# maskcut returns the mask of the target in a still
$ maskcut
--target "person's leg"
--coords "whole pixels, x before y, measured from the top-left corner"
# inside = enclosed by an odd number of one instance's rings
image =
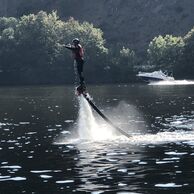
[[[84,61],[83,60],[79,60],[78,62],[77,60],[77,67],[78,75],[80,80],[80,84],[83,85],[84,85],[84,80],[83,69]]]
[[[77,91],[79,95],[84,93],[85,91],[86,93],[86,88],[84,80],[83,71],[83,67],[84,61],[82,60],[78,61],[76,61],[77,63],[77,70],[80,82],[80,84],[77,88]]]

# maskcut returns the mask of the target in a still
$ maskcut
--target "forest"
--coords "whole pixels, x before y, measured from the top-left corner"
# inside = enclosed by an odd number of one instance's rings
[[[148,44],[145,56],[142,56],[134,50],[121,44],[109,44],[104,38],[102,29],[94,26],[94,24],[87,22],[80,22],[72,17],[67,20],[61,20],[57,13],[53,11],[49,13],[44,11],[40,11],[36,14],[28,14],[18,18],[14,17],[0,17],[0,85],[19,84],[67,84],[74,83],[74,71],[73,60],[70,52],[65,49],[64,45],[70,43],[74,37],[79,38],[85,51],[85,65],[84,70],[87,83],[125,83],[137,81],[136,78],[137,71],[142,71],[165,70],[173,72],[175,78],[182,79],[194,79],[194,68],[193,64],[194,58],[194,27],[183,37],[179,36],[177,37],[169,34],[153,37],[152,41]]]

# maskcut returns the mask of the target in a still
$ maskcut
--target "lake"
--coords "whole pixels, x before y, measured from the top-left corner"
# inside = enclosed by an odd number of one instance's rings
[[[75,97],[73,86],[52,86],[0,87],[0,94],[0,194],[19,194],[26,193],[30,194],[89,193],[95,194],[106,193],[129,194],[162,194],[166,193],[187,194],[194,193],[194,87],[193,82],[180,81],[172,84],[165,84],[145,85],[141,84],[88,86],[88,90],[95,103],[105,115],[109,117],[116,125],[129,134],[131,138],[126,138],[110,127],[92,110],[84,99]]]

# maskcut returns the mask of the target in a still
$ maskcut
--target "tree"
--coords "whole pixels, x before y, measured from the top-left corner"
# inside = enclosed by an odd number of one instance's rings
[[[18,20],[16,18],[12,17],[7,18],[5,17],[0,17],[0,33],[5,29],[10,27],[15,29],[18,22]]]
[[[156,37],[150,42],[149,47],[147,51],[148,55],[148,66],[152,69],[156,70],[160,69],[165,70],[163,69],[172,71],[176,69],[177,67],[178,62],[182,55],[184,46],[185,45],[183,40],[182,37],[175,37],[171,35],[161,36],[161,35],[157,37]]]
[[[86,60],[85,69],[85,73],[87,76],[87,80],[91,80],[93,82],[100,79],[98,79],[98,75],[101,75],[102,72],[104,67],[104,61],[108,53],[108,49],[105,46],[105,41],[103,38],[103,33],[101,29],[97,28],[94,27],[93,24],[86,22],[81,23],[77,21],[73,18],[71,18],[66,22],[64,24],[64,29],[63,33],[64,39],[63,43],[71,42],[73,38],[78,37],[83,45],[85,52],[85,62]]]
[[[61,50],[58,44],[60,40],[60,35],[63,28],[63,22],[59,20],[59,19],[55,11],[50,14],[45,13],[47,12],[40,11],[37,15],[31,14],[30,15],[21,17],[21,18],[17,27],[17,37],[16,37],[18,45],[18,52],[23,53],[20,56],[20,61],[24,69],[25,68],[30,68],[27,66],[34,67],[43,68],[46,66],[50,68],[54,65],[57,57]]]
[[[13,64],[15,60],[15,49],[16,45],[15,36],[16,27],[18,23],[17,19],[10,17],[12,18],[7,18],[3,17],[1,18],[0,19],[0,62],[1,60],[0,67],[1,71],[9,71],[11,64]]]
[[[105,69],[107,73],[108,77],[112,78],[111,82],[125,82],[134,81],[134,75],[135,77],[134,68],[137,64],[137,57],[135,53],[132,49],[124,47],[121,45],[113,45],[109,51],[107,63],[108,64],[105,68],[107,69]]]
[[[108,49],[104,46],[105,42],[102,31],[87,22],[80,23],[72,18],[65,22],[60,20],[56,12],[48,13],[41,11],[36,14],[25,15],[18,19],[10,18],[0,18],[0,52],[1,68],[5,72],[14,72],[15,75],[22,80],[31,83],[50,83],[48,82],[57,83],[64,82],[68,83],[73,81],[73,60],[69,57],[69,53],[62,44],[71,42],[73,38],[78,37],[81,41],[86,51],[86,58],[88,66],[87,70],[91,76],[90,78],[96,77],[91,72],[96,72],[102,68],[102,60],[108,54]]]
[[[120,51],[120,58],[119,56],[120,60],[121,70],[122,74],[121,74],[123,78],[128,81],[129,80],[134,80],[134,67],[136,66],[137,62],[137,58],[134,51],[128,48],[123,47]]]
[[[184,38],[185,45],[182,58],[181,59],[180,64],[180,68],[178,72],[178,74],[183,75],[185,77],[190,78],[194,78],[194,28],[192,28],[186,35]]]

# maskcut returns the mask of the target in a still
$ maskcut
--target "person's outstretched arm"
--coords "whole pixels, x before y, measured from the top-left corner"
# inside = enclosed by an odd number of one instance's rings
[[[65,45],[65,49],[66,48],[70,50],[75,50],[73,51],[80,49],[78,48],[77,48],[71,45]]]

